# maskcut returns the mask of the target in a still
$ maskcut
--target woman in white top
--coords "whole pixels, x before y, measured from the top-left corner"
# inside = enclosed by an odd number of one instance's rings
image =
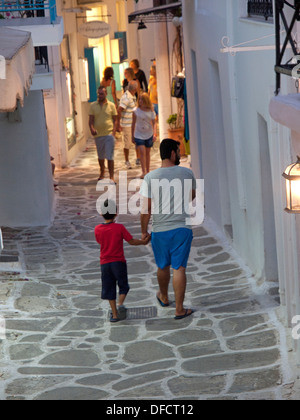
[[[142,170],[142,174],[141,178],[143,179],[146,174],[150,172],[150,154],[153,144],[156,140],[156,115],[153,109],[153,106],[147,93],[144,93],[139,96],[138,102],[138,106],[133,113],[132,132],[132,136],[133,142],[139,150]]]

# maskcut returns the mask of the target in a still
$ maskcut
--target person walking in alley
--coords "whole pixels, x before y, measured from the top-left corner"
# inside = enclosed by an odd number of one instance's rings
[[[118,108],[118,102],[116,94],[116,83],[114,79],[114,71],[112,67],[106,67],[104,71],[103,78],[101,82],[101,86],[105,86],[107,91],[107,100],[114,103],[116,107],[117,110]]]
[[[112,312],[110,322],[114,323],[126,318],[126,309],[124,305],[125,300],[130,289],[128,282],[127,266],[124,254],[123,243],[124,240],[133,246],[146,245],[150,242],[150,237],[142,239],[134,239],[123,225],[115,223],[117,215],[117,207],[115,202],[111,200],[107,200],[101,205],[101,210],[105,223],[95,227],[95,238],[101,248],[100,255],[100,259],[102,278],[102,294],[101,296],[103,300],[109,300],[110,305]],[[119,288],[119,300],[117,309],[116,299],[117,295],[116,290],[117,283]]]
[[[143,70],[140,69],[140,64],[138,60],[137,59],[133,59],[130,63],[130,66],[134,71],[136,79],[139,81],[141,88],[144,92],[148,92],[148,84],[146,76]]]
[[[98,101],[91,104],[89,115],[89,125],[92,136],[94,137],[97,149],[98,158],[100,169],[100,175],[98,180],[104,179],[105,173],[105,159],[107,159],[110,179],[114,182],[114,157],[115,135],[118,123],[117,112],[115,104],[107,100],[107,92],[105,86],[100,86],[98,90]]]
[[[150,155],[153,144],[156,140],[156,131],[157,127],[156,122],[156,116],[151,103],[149,95],[146,93],[142,93],[138,99],[138,107],[134,110],[133,114],[132,129],[132,134],[133,142],[136,146],[139,151],[140,158],[142,170],[141,178],[143,179],[146,174],[150,172]]]
[[[133,81],[137,82],[137,91],[135,95],[137,99],[141,89],[140,83],[136,77],[134,71],[131,67],[128,68],[126,68],[124,72],[125,79],[123,81],[123,86],[122,84],[123,89],[123,93],[125,93],[127,89],[128,91],[128,86],[131,81]]]
[[[156,113],[157,120],[158,118],[158,98],[157,81],[156,66],[154,65],[152,65],[150,69],[150,76],[148,88],[148,93],[150,97],[151,102],[154,108],[154,112]]]
[[[136,77],[134,71],[130,66],[129,68],[125,69],[124,74],[125,78],[123,82],[123,92],[125,93],[128,89],[129,84],[131,81],[135,81],[137,84],[137,90],[135,94],[136,100],[138,99],[141,90],[141,86],[140,83]],[[139,166],[140,166],[141,162],[140,161],[140,154],[138,148],[136,148],[136,165]]]
[[[128,86],[128,91],[127,89],[121,98],[120,103],[118,110],[119,129],[122,133],[122,135],[124,146],[124,150],[125,164],[128,169],[132,169],[129,159],[129,154],[130,148],[132,144],[132,125],[133,113],[136,107],[136,99],[135,95],[138,87],[137,82],[131,81]]]
[[[162,307],[169,307],[168,291],[171,275],[169,268],[173,267],[173,286],[175,294],[176,306],[175,320],[180,320],[193,314],[193,309],[184,309],[184,303],[186,287],[186,269],[190,253],[193,236],[191,226],[187,224],[188,215],[185,209],[184,197],[188,197],[191,202],[196,196],[196,180],[191,170],[180,166],[180,143],[170,139],[164,139],[159,147],[162,161],[162,166],[146,175],[140,190],[143,201],[141,220],[142,239],[149,238],[148,227],[151,216],[153,216],[151,241],[156,263],[158,267],[157,276],[159,287],[159,291],[157,295],[157,300]],[[163,189],[163,184],[167,184],[168,191]]]

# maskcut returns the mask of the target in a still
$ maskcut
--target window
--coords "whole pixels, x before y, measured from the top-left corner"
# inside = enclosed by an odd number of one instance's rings
[[[248,15],[249,17],[258,16],[264,17],[266,21],[267,20],[271,17],[273,17],[273,7],[272,0],[248,0]]]

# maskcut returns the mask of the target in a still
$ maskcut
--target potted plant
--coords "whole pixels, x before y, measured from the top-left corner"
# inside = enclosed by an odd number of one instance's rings
[[[169,125],[169,131],[168,129],[169,138],[180,142],[180,151],[182,156],[186,155],[185,145],[184,140],[184,127],[183,116],[179,109],[179,113],[177,114],[171,114],[168,119],[167,122]]]

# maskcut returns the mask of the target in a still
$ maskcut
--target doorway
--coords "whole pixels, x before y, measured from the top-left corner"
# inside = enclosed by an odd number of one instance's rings
[[[219,218],[219,223],[223,228],[226,235],[233,239],[231,212],[230,196],[228,174],[228,169],[226,147],[226,142],[224,124],[224,119],[222,103],[222,92],[219,65],[217,61],[210,60],[210,67],[211,83],[210,87],[211,91],[212,104],[211,113],[213,121],[213,127],[214,149],[213,153],[216,158],[216,166],[218,169],[216,184],[217,183],[219,187],[219,207],[220,211]]]
[[[262,197],[261,197],[263,217],[264,255],[265,266],[264,271],[266,281],[278,281],[278,267],[276,243],[275,219],[274,210],[273,191],[270,152],[269,145],[268,126],[266,120],[258,113],[258,129],[260,153],[261,185]]]

